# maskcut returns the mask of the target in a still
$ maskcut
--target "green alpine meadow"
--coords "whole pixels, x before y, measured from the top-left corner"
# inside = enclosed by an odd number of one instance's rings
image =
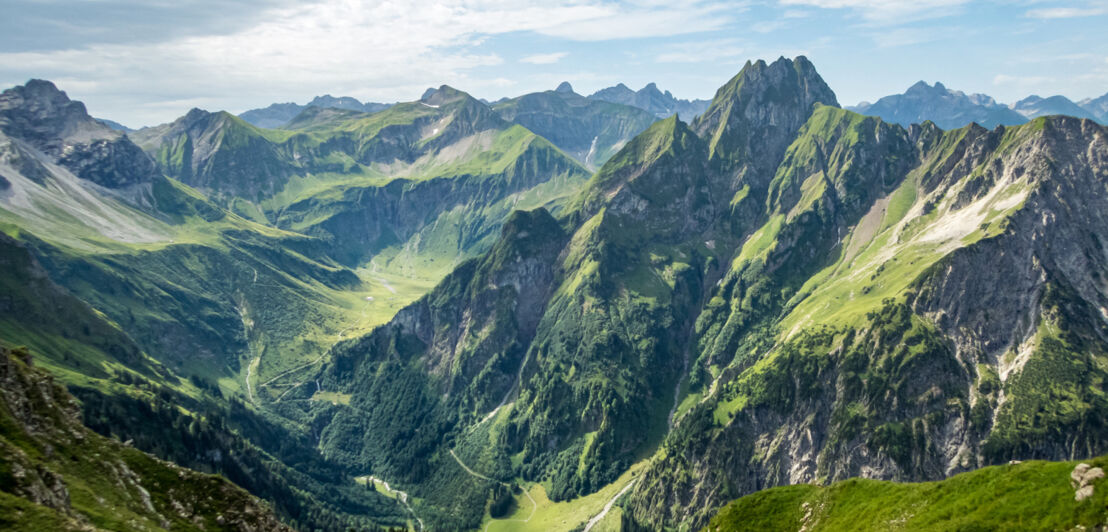
[[[1068,98],[1108,86],[1102,28],[1108,14],[1098,6],[1041,2],[1017,8],[970,0],[944,2],[698,1],[675,7],[644,1],[374,3],[166,4],[14,1],[11,20],[0,27],[0,531],[553,531],[1087,531],[1108,529],[1108,122],[1106,97]],[[963,36],[951,38],[999,65],[914,32],[978,22],[1024,47],[1015,52]],[[967,88],[989,85],[1002,99],[902,77],[940,74]],[[1084,74],[1057,74],[1075,49]]]

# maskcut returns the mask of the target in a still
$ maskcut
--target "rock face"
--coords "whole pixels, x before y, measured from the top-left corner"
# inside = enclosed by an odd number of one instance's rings
[[[140,130],[131,134],[136,142],[154,156],[166,174],[194,187],[219,194],[255,198],[278,191],[298,168],[281,150],[258,130],[225,112],[212,113],[196,108],[172,123]]]
[[[691,124],[693,131],[708,143],[709,153],[717,172],[731,181],[730,188],[733,193],[748,185],[757,192],[763,192],[795,133],[809,117],[816,103],[838,107],[834,93],[816,72],[815,67],[802,55],[794,61],[781,58],[771,64],[760,61],[747,64],[739,74],[718,90],[709,108]]]
[[[1071,485],[1075,490],[1075,500],[1079,502],[1089,498],[1093,496],[1095,492],[1094,482],[1099,479],[1104,478],[1105,474],[1102,468],[1098,467],[1092,467],[1088,464],[1084,463],[1079,463],[1074,469],[1071,474]]]
[[[981,94],[969,94],[949,89],[937,82],[933,86],[921,81],[913,85],[903,94],[886,96],[871,104],[864,102],[848,109],[865,115],[878,116],[887,121],[899,124],[905,127],[930,120],[943,129],[960,128],[974,122],[989,129],[1001,125],[1017,125],[1027,122],[1027,117],[997,102],[991,97]]]
[[[613,87],[606,88],[589,95],[589,99],[621,104],[639,108],[653,114],[657,118],[666,118],[675,114],[688,121],[703,113],[710,103],[708,100],[684,100],[675,98],[668,90],[662,93],[653,82],[648,84],[638,91],[634,91],[621,83]]]
[[[45,526],[55,530],[97,529],[214,530],[291,530],[276,519],[269,508],[220,477],[200,474],[159,460],[89,431],[80,423],[80,409],[76,400],[44,373],[33,367],[30,354],[25,350],[0,348],[0,403],[2,422],[0,436],[1,493],[8,497],[4,505],[11,509],[13,496],[19,511],[0,516],[0,522],[17,529]]]
[[[83,103],[72,101],[50,81],[32,80],[25,85],[6,90],[0,96],[0,131],[9,137],[21,140],[52,158],[79,177],[109,188],[119,188],[148,182],[157,174],[153,161],[123,134],[89,116]]]

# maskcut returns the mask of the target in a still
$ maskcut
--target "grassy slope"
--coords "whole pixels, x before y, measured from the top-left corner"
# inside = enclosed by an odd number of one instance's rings
[[[1083,501],[1076,501],[1070,474],[1079,462],[1050,462],[1033,461],[1012,465],[994,466],[957,475],[938,482],[898,483],[861,479],[851,479],[826,486],[798,485],[773,488],[745,496],[723,508],[705,529],[714,532],[749,530],[767,531],[804,529],[814,531],[955,530],[1070,530],[1080,526],[1091,529],[1108,521],[1108,490],[1101,480],[1094,482],[1094,496]],[[1100,457],[1085,462],[1095,467],[1108,467],[1108,458]]]
[[[773,323],[780,343],[786,342],[805,330],[816,330],[823,326],[861,328],[870,327],[869,314],[882,308],[889,300],[902,301],[907,292],[926,270],[952,251],[997,234],[1003,229],[1003,220],[1021,207],[1029,187],[1021,182],[1001,183],[992,193],[966,205],[956,205],[961,191],[960,186],[927,194],[919,181],[955,154],[955,147],[967,135],[968,127],[943,133],[937,144],[891,193],[877,201],[835,248],[835,260],[806,279],[784,305],[784,313]],[[761,261],[779,245],[777,240],[786,214],[776,214],[747,240],[731,266],[737,272],[753,261]],[[854,113],[825,107],[817,110],[806,129],[823,127],[829,114],[844,115],[855,125],[864,118]],[[720,403],[715,412],[716,421],[723,422],[746,402],[736,395]],[[1026,137],[1033,126],[1011,127],[1006,138],[997,151]],[[771,365],[775,350],[758,362],[757,367]],[[804,210],[804,198],[792,211]],[[803,132],[793,149],[804,142]],[[779,169],[777,181],[785,175]],[[717,367],[712,374],[720,375]]]
[[[47,239],[37,248],[50,254],[57,264],[88,264],[110,276],[126,272],[143,274],[118,279],[120,283],[134,287],[130,292],[141,297],[116,297],[104,292],[105,286],[78,274],[64,282],[78,295],[84,296],[125,325],[124,317],[132,316],[130,321],[165,322],[176,321],[199,310],[187,308],[189,301],[227,302],[229,287],[219,286],[226,282],[241,281],[237,305],[249,313],[251,306],[263,304],[275,289],[310,303],[317,320],[288,325],[289,329],[276,337],[263,335],[251,339],[259,350],[263,344],[279,352],[301,353],[289,359],[290,365],[310,355],[311,345],[332,343],[341,331],[363,331],[392,314],[361,310],[367,305],[364,298],[382,291],[369,284],[353,290],[322,282],[320,276],[340,272],[335,267],[318,263],[290,249],[282,249],[282,244],[306,243],[303,237],[225,213],[212,220],[187,210],[170,221],[168,237],[161,241],[146,243],[123,242],[98,233],[84,238],[80,249],[54,237],[88,229],[74,222],[72,231],[48,231],[22,220],[21,226],[8,226],[10,234]],[[162,206],[172,204],[181,213],[184,197],[202,205],[204,200],[184,185],[168,180],[167,185],[155,191],[155,197]],[[267,315],[252,318],[271,328],[283,318],[272,314],[281,307],[266,309]],[[197,368],[214,377],[221,375],[220,367],[208,368]],[[291,266],[307,269],[299,272],[281,271]],[[283,370],[278,366],[262,367],[265,372]],[[151,298],[163,300],[161,304],[150,306]],[[260,246],[274,248],[274,252],[262,252]],[[120,212],[130,212],[129,208],[119,205]]]
[[[640,462],[629,468],[613,482],[588,495],[566,501],[554,502],[549,500],[545,487],[541,484],[532,484],[526,488],[536,504],[532,505],[530,499],[522,495],[516,495],[515,500],[516,512],[502,519],[487,519],[482,530],[509,532],[525,532],[536,531],[565,532],[582,529],[588,521],[601,512],[606,504],[631,482],[635,479],[646,463]],[[614,507],[605,520],[607,527],[618,526],[610,522],[618,508]],[[593,530],[605,530],[599,524]]]
[[[283,529],[270,514],[246,493],[220,477],[195,473],[155,459],[141,452],[95,434],[82,427],[76,416],[75,401],[43,372],[30,367],[27,353],[0,348],[0,372],[5,382],[0,409],[0,502],[0,527],[9,530],[56,530],[85,529],[88,525],[106,530],[197,530],[218,528],[237,529],[255,528]],[[35,484],[57,491],[60,483],[67,494],[63,499],[44,493]]]

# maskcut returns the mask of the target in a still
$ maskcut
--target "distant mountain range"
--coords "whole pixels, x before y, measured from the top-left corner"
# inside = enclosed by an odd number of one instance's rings
[[[369,102],[364,103],[355,98],[347,96],[337,97],[328,95],[318,96],[304,105],[293,103],[275,103],[263,108],[250,110],[240,114],[240,118],[253,125],[264,128],[279,128],[310,107],[331,108],[373,113],[384,110],[392,106],[392,104]]]
[[[650,83],[638,91],[634,91],[621,83],[617,85],[600,90],[587,97],[589,100],[613,103],[637,108],[649,112],[657,118],[664,118],[677,114],[686,119],[692,119],[705,111],[710,103],[708,100],[685,100],[674,97],[670,91],[660,91],[654,83]],[[270,129],[283,127],[305,110],[311,107],[338,109],[370,113],[385,110],[394,104],[368,102],[364,103],[353,97],[335,97],[330,95],[318,96],[306,104],[302,105],[294,103],[275,103],[263,108],[249,110],[238,115],[243,120],[255,126]],[[576,94],[569,82],[562,82],[555,90],[548,92]],[[111,120],[100,120],[111,128],[123,131],[131,130]],[[481,101],[491,106],[510,101],[517,101],[527,95],[511,98],[503,98],[494,102]],[[437,90],[429,87],[423,97]]]
[[[1098,117],[1094,112],[1084,108],[1063,96],[1057,95],[1046,98],[1033,95],[1019,101],[1012,106],[1014,110],[1029,118],[1051,115],[1065,115],[1096,120],[1104,121],[1102,117]]]
[[[709,100],[683,100],[675,98],[668,90],[661,92],[653,81],[638,91],[633,91],[622,83],[615,86],[603,89],[592,94],[587,98],[638,107],[652,113],[659,118],[666,118],[677,113],[682,119],[689,120],[704,113],[710,104]]]
[[[961,91],[952,90],[937,81],[933,86],[921,81],[908,88],[905,93],[886,96],[874,103],[862,102],[847,109],[863,114],[881,117],[885,120],[907,126],[930,120],[941,128],[948,129],[960,128],[972,122],[991,129],[998,125],[1018,125],[1037,117],[1051,115],[1065,115],[1095,120],[1103,124],[1108,122],[1108,94],[1095,99],[1086,99],[1077,104],[1063,96],[1058,95],[1045,98],[1035,95],[1030,96],[1010,106],[996,102],[992,97],[982,94],[967,94]]]

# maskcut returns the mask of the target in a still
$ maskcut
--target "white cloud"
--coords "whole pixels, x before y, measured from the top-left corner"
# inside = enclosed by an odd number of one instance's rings
[[[543,65],[556,63],[568,55],[566,52],[553,52],[555,53],[539,54],[533,55],[522,58],[520,62],[538,65]]]
[[[742,56],[744,50],[735,39],[714,40],[680,43],[668,47],[654,58],[656,63],[688,63],[717,62],[736,59]]]
[[[891,47],[915,45],[940,39],[942,36],[934,30],[930,28],[917,28],[910,27],[906,28],[898,28],[888,29],[870,34],[874,41],[877,45],[884,48]]]
[[[70,90],[72,96],[86,100],[92,112],[136,126],[171,120],[188,109],[168,110],[168,102],[189,98],[237,111],[275,101],[304,101],[319,93],[346,94],[370,100],[414,99],[427,87],[445,82],[471,92],[498,84],[470,75],[473,69],[503,63],[500,55],[480,46],[489,35],[529,32],[575,40],[586,40],[677,35],[722,28],[736,8],[723,0],[701,0],[678,8],[653,0],[566,0],[556,3],[539,0],[442,0],[425,6],[391,0],[327,0],[313,4],[271,9],[260,22],[229,32],[166,38],[164,42],[94,44],[57,50],[0,53],[0,79],[65,78],[97,83],[92,89]]]
[[[1045,19],[1059,19],[1084,17],[1102,15],[1108,13],[1108,8],[1085,8],[1063,7],[1057,7],[1055,8],[1040,8],[1027,11],[1026,16],[1030,18]]]
[[[785,26],[784,21],[763,21],[752,24],[750,28],[753,32],[764,34],[771,33]]]
[[[805,18],[811,15],[811,11],[802,10],[790,9],[785,11],[782,15],[783,18],[788,19],[792,19]]]
[[[601,41],[615,39],[673,36],[722,29],[732,22],[732,17],[747,10],[747,2],[722,0],[687,1],[675,6],[671,3],[652,0],[639,0],[626,4],[606,3],[596,9],[591,16],[536,29],[537,33],[581,41]]]
[[[896,24],[916,20],[941,17],[953,14],[963,5],[971,0],[779,0],[780,4],[788,6],[806,6],[827,9],[850,9],[858,13],[862,18],[871,23],[888,24]]]
[[[1016,88],[1021,91],[1025,92],[1046,86],[1052,82],[1051,78],[1044,76],[1020,76],[1001,74],[997,74],[993,80],[993,84],[999,87],[1003,87],[1011,89]]]

